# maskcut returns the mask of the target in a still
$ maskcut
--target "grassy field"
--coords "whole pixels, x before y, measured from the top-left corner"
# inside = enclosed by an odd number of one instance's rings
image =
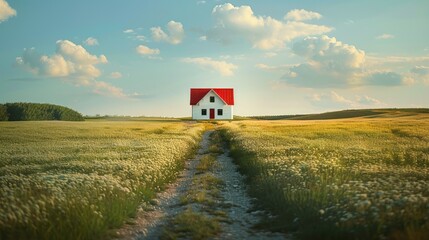
[[[271,121],[249,121],[224,123],[224,137],[229,141],[233,156],[243,173],[247,175],[251,194],[257,198],[260,205],[278,216],[273,220],[267,220],[266,225],[272,229],[284,231],[296,231],[299,238],[310,239],[427,239],[429,232],[429,119],[428,113],[391,112],[377,117],[355,118],[344,120],[304,121],[287,120]]]
[[[197,147],[203,127],[199,124],[188,124],[184,122],[160,121],[108,121],[99,120],[82,122],[0,122],[0,239],[96,239],[105,238],[109,229],[120,226],[126,218],[133,215],[141,202],[152,198],[155,192],[163,188],[166,183],[172,181],[183,166],[183,162]]]
[[[272,212],[277,217],[268,219],[260,227],[276,230],[297,232],[297,238],[310,239],[426,239],[429,234],[429,114],[422,110],[411,110],[368,110],[364,112],[341,112],[348,119],[324,120],[311,120],[314,116],[300,120],[283,120],[269,121],[248,120],[217,123],[231,148],[231,153],[242,171],[247,176],[250,192],[258,201],[259,206]],[[141,201],[148,201],[167,183],[175,179],[186,158],[193,154],[205,127],[203,123],[192,124],[175,119],[116,119],[96,119],[83,122],[0,122],[0,204],[0,239],[100,239],[109,237],[109,229],[120,227],[127,218],[134,215]],[[192,212],[183,212],[176,220],[186,225],[188,220],[194,216]],[[198,167],[201,171],[212,167],[213,159],[206,157]],[[196,194],[197,198],[183,199],[187,201],[201,200],[201,194]],[[212,145],[208,151],[215,153],[220,149]],[[324,114],[322,118],[335,118],[335,114]]]

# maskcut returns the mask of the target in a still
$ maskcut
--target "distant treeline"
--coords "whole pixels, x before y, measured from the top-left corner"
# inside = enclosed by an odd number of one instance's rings
[[[0,121],[14,121],[37,120],[53,120],[76,121],[82,121],[84,120],[83,116],[79,113],[69,108],[61,106],[50,104],[28,103],[7,103],[5,104],[0,104]]]

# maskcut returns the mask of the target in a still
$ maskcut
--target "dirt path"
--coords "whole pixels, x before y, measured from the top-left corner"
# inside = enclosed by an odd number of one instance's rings
[[[231,221],[231,223],[223,224],[223,231],[219,239],[286,239],[285,235],[278,233],[264,232],[259,230],[257,231],[252,229],[252,226],[259,222],[263,212],[261,211],[251,211],[253,208],[252,199],[246,194],[246,186],[244,182],[244,177],[237,170],[237,166],[233,163],[228,150],[224,148],[224,153],[218,157],[217,161],[221,164],[215,173],[225,182],[225,188],[221,191],[226,203],[232,206],[226,210]]]
[[[159,239],[161,236],[166,226],[171,225],[171,219],[183,212],[191,207],[198,213],[205,214],[197,204],[187,205],[181,204],[181,198],[189,193],[194,178],[197,172],[197,166],[203,156],[207,154],[210,143],[210,134],[214,131],[206,131],[203,135],[197,155],[194,158],[187,161],[185,169],[175,183],[170,184],[164,192],[159,193],[151,205],[144,205],[135,218],[132,223],[125,226],[117,231],[118,239]],[[227,213],[227,221],[220,221],[221,230],[219,234],[211,239],[286,239],[286,236],[279,233],[264,232],[252,230],[252,226],[260,220],[262,211],[250,211],[253,207],[251,199],[246,193],[246,187],[243,181],[243,177],[237,170],[237,168],[229,156],[229,151],[223,146],[224,153],[218,156],[216,160],[216,166],[209,172],[220,179],[223,183],[218,200],[214,208],[219,209]]]

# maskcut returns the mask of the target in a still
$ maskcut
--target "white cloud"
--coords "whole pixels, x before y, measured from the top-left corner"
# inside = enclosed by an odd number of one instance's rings
[[[427,66],[415,66],[409,71],[413,74],[412,75],[413,78],[409,77],[412,79],[417,79],[423,82],[424,84],[429,85],[429,67]]]
[[[333,91],[331,91],[330,96],[331,100],[338,103],[342,103],[350,105],[354,104],[353,103],[353,101],[349,100],[344,97]]]
[[[181,43],[184,37],[184,31],[183,26],[180,22],[170,21],[167,25],[167,32],[169,33],[165,33],[161,28],[162,27],[155,27],[151,28],[152,36],[152,38],[156,41],[162,41],[167,42],[171,44],[177,44]]]
[[[419,75],[429,75],[429,67],[427,66],[416,66],[411,69],[411,72]]]
[[[263,70],[270,71],[281,71],[283,72],[291,68],[292,67],[297,66],[297,64],[287,64],[276,66],[271,66],[266,64],[260,63],[258,64],[256,64],[255,67],[256,67]]]
[[[295,54],[306,58],[306,63],[294,66],[289,69],[290,73],[284,77],[288,83],[298,86],[307,87],[342,87],[355,84],[361,73],[365,57],[365,52],[351,45],[345,44],[327,36],[319,37],[308,37],[301,41],[295,43],[292,50]]]
[[[52,77],[65,77],[70,76],[75,78],[88,79],[88,78],[92,79],[100,76],[101,72],[95,65],[100,64],[107,63],[107,58],[103,55],[97,56],[89,54],[81,45],[77,45],[68,40],[58,40],[56,52],[53,56],[41,55],[36,52],[34,48],[24,50],[23,56],[17,58],[17,63],[26,67],[32,72],[40,75]]]
[[[208,33],[208,38],[225,43],[231,42],[234,38],[243,38],[251,42],[255,48],[264,49],[274,49],[284,47],[285,43],[299,37],[314,35],[318,35],[329,32],[333,29],[327,26],[311,24],[297,21],[283,21],[275,19],[269,16],[258,16],[254,14],[250,6],[245,5],[238,7],[235,6],[230,3],[215,6],[212,12],[212,15],[217,23],[212,30]]]
[[[196,5],[204,4],[207,2],[205,0],[201,0],[196,2],[198,4]]]
[[[108,83],[101,81],[93,81],[92,84],[94,88],[93,92],[100,95],[112,96],[119,97],[127,97],[126,93],[125,95],[123,91],[123,90]]]
[[[122,78],[122,74],[119,72],[113,72],[110,74],[110,78],[116,79],[121,78]]]
[[[123,31],[123,33],[130,34],[130,33],[134,33],[134,30],[132,29],[127,29]]]
[[[401,85],[411,83],[401,75],[389,70],[370,70],[366,69],[367,65],[364,51],[359,49],[352,45],[345,44],[327,36],[319,37],[308,37],[301,41],[295,43],[292,49],[293,53],[306,59],[306,62],[290,68],[288,72],[283,77],[288,83],[296,86],[314,88],[321,88],[336,87],[341,88],[353,86],[370,85],[389,86]]]
[[[295,9],[290,11],[285,15],[284,20],[303,21],[315,19],[319,19],[322,18],[322,15],[316,12],[309,11],[302,9]]]
[[[218,72],[223,76],[231,76],[234,74],[234,70],[238,67],[236,65],[223,61],[217,61],[207,57],[203,57],[199,58],[186,58],[182,59],[182,62],[189,63],[193,63],[208,69],[214,70]]]
[[[386,39],[390,39],[394,38],[394,35],[388,34],[384,34],[377,36],[376,39],[381,39],[382,40]]]
[[[402,56],[381,56],[383,57],[377,56],[367,56],[366,58],[366,62],[367,62],[371,65],[380,66],[384,65],[397,66],[402,66],[406,64],[419,65],[424,65],[429,64],[429,56],[412,57]]]
[[[355,46],[346,44],[336,40],[336,38],[330,38],[326,35],[319,37],[307,37],[302,41],[295,43],[292,49],[295,54],[305,57],[312,60],[316,62],[320,62],[327,65],[331,70],[337,71],[345,69],[350,69],[361,68],[363,65],[365,56],[365,52],[356,48]]]
[[[160,54],[160,50],[158,49],[152,49],[144,45],[139,45],[136,49],[137,53],[138,53],[142,55],[156,55]]]
[[[0,0],[0,23],[7,20],[9,18],[17,15],[16,10],[11,7],[10,6],[5,0]]]
[[[418,56],[414,57],[400,56],[370,56],[372,55],[366,57],[366,65],[371,71],[376,72],[384,71],[387,72],[391,72],[394,70],[401,71],[401,75],[403,76],[402,82],[406,85],[410,85],[419,82],[423,82],[427,79],[429,79],[429,75],[421,74],[425,66],[429,66],[429,56]]]
[[[359,108],[368,108],[381,107],[386,105],[379,100],[369,96],[365,95],[363,96],[355,95],[354,98],[350,97],[346,97],[334,91],[329,91],[331,92],[319,93],[313,94],[311,97],[311,101],[313,105],[330,109]]]
[[[200,35],[199,40],[204,41],[208,40],[207,39],[207,36],[201,36]]]
[[[22,56],[16,58],[16,63],[36,75],[44,76],[48,77],[59,78],[72,83],[78,86],[87,86],[93,88],[94,93],[114,96],[119,97],[124,97],[126,96],[121,89],[104,82],[95,80],[101,75],[101,71],[95,66],[99,64],[104,64],[108,62],[107,58],[103,55],[98,56],[90,54],[85,48],[68,40],[60,40],[56,42],[57,47],[55,54],[50,56],[37,53],[34,48],[24,49],[24,52]]]
[[[379,100],[368,96],[356,96],[356,100],[358,104],[366,106],[380,105],[384,104]]]
[[[98,41],[97,39],[92,37],[88,37],[84,42],[87,46],[92,46],[99,45]]]
[[[347,99],[340,95],[334,91],[331,91],[327,93],[317,93],[312,95],[311,98],[311,103],[316,106],[320,108],[320,107],[330,109],[341,109],[353,107],[351,106],[354,105],[353,101]]]
[[[271,66],[265,64],[259,63],[260,64],[257,64],[254,66],[260,69],[267,70],[273,70],[278,68]]]

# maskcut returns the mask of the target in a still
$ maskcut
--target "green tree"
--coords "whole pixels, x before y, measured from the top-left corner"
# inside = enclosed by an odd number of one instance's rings
[[[0,105],[0,121],[8,121],[9,117],[9,115],[7,111],[7,107],[5,105],[1,104]]]
[[[84,120],[83,116],[79,113],[69,108],[61,106],[50,104],[28,103],[6,103],[5,105],[7,112],[10,121],[33,120],[54,120],[77,121],[82,121]]]

